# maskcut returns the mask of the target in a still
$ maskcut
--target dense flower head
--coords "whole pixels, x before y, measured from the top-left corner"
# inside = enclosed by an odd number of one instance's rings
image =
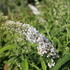
[[[55,49],[50,41],[43,35],[39,33],[36,29],[36,28],[33,27],[28,24],[23,23],[25,24],[18,22],[16,22],[8,20],[8,21],[5,22],[7,23],[3,24],[7,26],[7,29],[14,31],[17,33],[19,33],[20,37],[16,39],[18,40],[16,41],[19,41],[23,39],[23,35],[25,35],[26,39],[27,40],[32,43],[38,44],[37,50],[39,55],[42,56],[45,54],[47,54],[46,58],[50,58],[49,57],[51,58],[51,63],[48,63],[48,65],[50,68],[55,65],[55,63],[53,59],[57,58],[58,56],[56,49]],[[53,65],[53,63],[54,63],[54,64]]]

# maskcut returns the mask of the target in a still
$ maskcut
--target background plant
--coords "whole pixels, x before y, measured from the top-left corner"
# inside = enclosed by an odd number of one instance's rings
[[[70,1],[68,0],[44,0],[41,2],[40,3],[40,11],[42,11],[42,16],[46,21],[47,22],[43,23],[38,22],[37,16],[33,15],[32,11],[31,11],[27,5],[27,1],[23,0],[13,0],[15,1],[10,0],[6,1],[7,0],[1,0],[3,1],[0,0],[0,8],[1,6],[0,10],[1,14],[0,12],[0,28],[2,23],[3,25],[5,22],[3,21],[9,20],[20,21],[20,22],[29,24],[36,28],[39,32],[46,36],[53,44],[54,46],[57,50],[59,54],[59,59],[55,59],[56,63],[55,67],[51,68],[51,69],[52,70],[69,70],[70,68]],[[1,27],[0,30],[0,69],[2,70],[2,69],[6,63],[7,64],[10,66],[9,69],[10,70],[51,70],[47,66],[47,59],[46,61],[45,57],[40,57],[36,52],[36,48],[35,48],[37,45],[31,43],[26,41],[24,36],[24,38],[23,41],[17,42],[13,40],[17,40],[15,39],[19,37],[19,34],[16,33],[15,35],[13,34],[10,33],[12,32],[5,30],[1,30]],[[29,49],[31,50],[27,50],[25,47],[26,45],[28,49]],[[6,17],[7,15],[7,19]],[[14,48],[11,48],[12,47]]]

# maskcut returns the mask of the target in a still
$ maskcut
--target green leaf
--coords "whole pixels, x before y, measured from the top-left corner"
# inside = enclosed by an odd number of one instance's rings
[[[60,67],[68,61],[70,60],[70,54],[67,54],[65,55],[57,61],[57,64],[50,70],[59,70]]]
[[[47,66],[44,60],[43,59],[43,58],[40,59],[41,61],[42,70],[47,70]]]
[[[29,64],[37,70],[41,70],[38,66],[33,63],[31,64]]]
[[[20,70],[28,70],[28,63],[27,59],[24,59],[21,63],[21,67],[22,69]]]
[[[6,46],[2,47],[4,48],[0,48],[0,54],[7,50],[11,50],[11,49],[15,48],[15,45],[8,45]]]

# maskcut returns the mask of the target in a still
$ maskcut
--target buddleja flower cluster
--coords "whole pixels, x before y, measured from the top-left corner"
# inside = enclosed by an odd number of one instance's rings
[[[3,24],[7,26],[7,29],[14,30],[15,30],[15,32],[19,33],[21,35],[25,35],[27,41],[28,40],[30,42],[37,44],[38,44],[37,50],[39,55],[43,56],[44,54],[48,55],[45,57],[50,58],[51,56],[51,61],[52,62],[48,63],[48,65],[50,68],[55,65],[55,63],[53,59],[56,59],[54,58],[58,57],[58,55],[56,51],[56,50],[51,43],[52,42],[48,42],[50,41],[43,35],[39,33],[36,29],[36,28],[33,27],[28,24],[24,24],[19,22],[10,21],[6,21],[6,22],[7,23]],[[24,38],[19,38],[16,40],[21,40]]]

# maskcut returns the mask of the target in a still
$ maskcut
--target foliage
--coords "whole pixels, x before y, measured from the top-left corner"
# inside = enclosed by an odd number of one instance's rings
[[[11,70],[69,70],[70,68],[70,1],[68,0],[45,0],[41,1],[38,5],[39,5],[41,6],[37,6],[41,12],[42,13],[41,16],[43,18],[47,21],[44,23],[39,22],[37,18],[38,16],[33,15],[32,11],[31,11],[27,5],[27,1],[25,0],[6,0],[8,1],[4,0],[0,0],[0,70],[3,70],[3,68],[6,68],[5,65],[8,65],[8,69]],[[10,30],[2,30],[1,26],[3,25],[1,24],[5,24],[5,21],[10,19],[11,20],[17,21],[21,21],[20,22],[29,24],[36,28],[39,32],[46,36],[53,44],[56,49],[57,49],[59,56],[59,58],[57,59],[55,59],[56,64],[55,65],[53,68],[49,68],[47,65],[48,60],[47,62],[46,56],[44,56],[42,57],[37,54],[37,50],[36,49],[37,45],[29,42],[27,40],[26,42],[25,36],[23,36],[23,40],[17,41],[15,40],[21,36],[17,33],[13,33],[13,35]]]
[[[58,60],[56,66],[50,70],[57,70],[65,63],[70,60],[70,54],[68,54],[64,55],[61,59]]]

